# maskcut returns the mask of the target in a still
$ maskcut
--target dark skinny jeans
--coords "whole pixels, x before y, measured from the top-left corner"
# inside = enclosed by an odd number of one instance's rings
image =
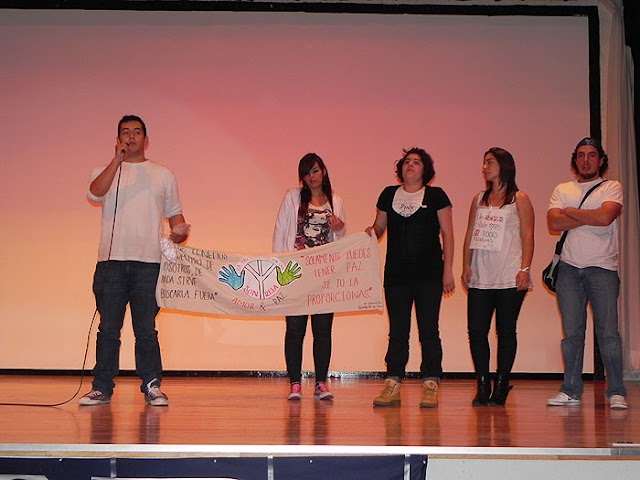
[[[441,341],[439,333],[439,315],[442,296],[442,278],[439,278],[405,285],[385,286],[385,298],[389,321],[389,339],[388,348],[385,358],[387,366],[387,377],[396,377],[403,379],[406,373],[406,367],[409,357],[409,342],[412,306],[415,306],[416,317],[421,347],[422,358],[420,368],[421,378],[432,378],[439,379],[442,375],[442,359],[443,355]]]

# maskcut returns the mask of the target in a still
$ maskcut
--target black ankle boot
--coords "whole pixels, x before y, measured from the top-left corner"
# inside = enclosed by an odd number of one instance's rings
[[[480,375],[477,379],[477,392],[475,397],[472,402],[472,406],[487,406],[490,399],[491,391],[491,385],[490,380],[488,376]]]
[[[493,393],[489,401],[489,405],[494,406],[501,406],[505,405],[507,397],[510,391],[513,387],[509,385],[509,376],[502,374],[498,374],[495,380]]]

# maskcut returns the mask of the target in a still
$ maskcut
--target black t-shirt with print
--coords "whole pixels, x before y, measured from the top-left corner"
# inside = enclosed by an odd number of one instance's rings
[[[441,279],[443,271],[442,247],[440,241],[440,228],[437,213],[440,209],[451,206],[450,200],[444,191],[438,187],[426,186],[421,208],[408,217],[404,217],[393,210],[392,205],[395,193],[403,185],[386,187],[380,195],[376,207],[387,214],[387,250],[384,275],[384,285],[402,285],[422,280],[428,278]]]

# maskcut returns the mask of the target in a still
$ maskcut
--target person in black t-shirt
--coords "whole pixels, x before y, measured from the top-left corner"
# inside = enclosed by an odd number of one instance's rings
[[[377,212],[374,224],[365,230],[369,234],[375,233],[379,239],[387,230],[387,250],[384,273],[384,288],[390,328],[388,348],[385,358],[387,368],[384,391],[373,402],[374,406],[400,405],[400,385],[406,373],[406,366],[409,356],[409,339],[411,323],[411,310],[415,305],[416,316],[422,352],[421,373],[423,392],[420,407],[437,407],[437,393],[442,370],[442,349],[439,331],[439,314],[442,296],[454,294],[455,284],[452,270],[454,246],[452,208],[449,198],[441,188],[427,185],[435,175],[432,157],[422,148],[404,149],[404,157],[397,162],[396,174],[401,184],[387,187],[380,194],[377,204]]]

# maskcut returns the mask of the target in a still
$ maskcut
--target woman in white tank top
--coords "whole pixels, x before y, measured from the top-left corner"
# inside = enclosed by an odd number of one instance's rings
[[[467,309],[469,342],[477,380],[477,393],[472,402],[473,406],[490,405],[504,405],[510,390],[509,379],[515,359],[517,346],[516,325],[521,306],[527,291],[532,286],[530,270],[534,247],[534,211],[529,197],[517,187],[515,179],[516,170],[513,156],[503,148],[493,147],[484,154],[482,171],[487,188],[476,195],[471,203],[467,230],[464,243],[462,283],[468,292],[468,305]],[[488,336],[494,311],[496,318],[496,328],[498,339],[497,371],[492,393],[490,378],[490,350]]]

